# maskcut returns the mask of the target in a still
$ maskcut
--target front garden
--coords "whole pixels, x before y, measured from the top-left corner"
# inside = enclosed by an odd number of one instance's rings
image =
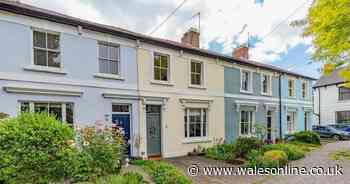
[[[56,183],[103,184],[143,184],[147,183],[144,179],[141,173],[131,171],[127,172],[121,172],[125,154],[125,147],[123,136],[123,131],[117,127],[96,126],[92,127],[78,128],[74,129],[65,123],[58,121],[55,117],[47,116],[47,113],[38,114],[28,113],[24,113],[15,118],[9,118],[5,119],[0,122],[0,184],[41,184]],[[164,162],[146,161],[135,161],[135,163],[147,171],[156,184],[189,184],[192,182],[187,178],[173,166]]]
[[[319,137],[316,133],[309,131],[299,132],[292,135],[293,140],[289,141],[282,141],[276,144],[268,144],[264,143],[261,139],[254,137],[242,137],[231,143],[227,143],[217,144],[214,146],[205,150],[205,156],[212,159],[222,160],[229,163],[242,165],[243,163],[246,167],[269,168],[276,168],[285,166],[288,162],[304,158],[306,153],[318,148],[321,146]]]

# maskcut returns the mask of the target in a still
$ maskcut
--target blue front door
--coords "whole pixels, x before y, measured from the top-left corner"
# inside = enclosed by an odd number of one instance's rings
[[[113,114],[112,117],[112,122],[117,125],[117,126],[122,127],[125,133],[124,138],[127,145],[127,153],[130,157],[130,146],[129,142],[130,138],[130,115],[128,114]]]

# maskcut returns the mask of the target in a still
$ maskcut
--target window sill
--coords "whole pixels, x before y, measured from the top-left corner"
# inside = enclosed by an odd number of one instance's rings
[[[47,73],[60,74],[64,75],[68,73],[60,68],[56,68],[50,67],[41,66],[29,65],[31,66],[26,66],[22,68],[27,71],[43,72]]]
[[[246,91],[241,89],[240,92],[242,93],[249,94],[253,94],[253,91]]]
[[[296,96],[288,96],[288,99],[296,99]]]
[[[187,144],[200,143],[206,143],[211,142],[211,139],[207,137],[198,137],[194,138],[185,138],[182,142],[183,144]]]
[[[271,94],[265,93],[261,93],[262,96],[266,96],[271,97],[273,95]]]
[[[163,81],[151,80],[151,82],[149,83],[157,85],[174,86],[175,85],[173,82],[167,81]]]
[[[207,89],[206,87],[199,85],[189,85],[189,88],[198,89],[204,89],[202,90]]]
[[[96,78],[108,79],[119,80],[125,80],[124,78],[119,75],[111,74],[99,73],[95,73],[94,76]]]

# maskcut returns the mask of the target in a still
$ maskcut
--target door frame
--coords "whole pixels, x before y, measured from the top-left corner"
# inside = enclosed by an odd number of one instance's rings
[[[134,148],[133,143],[134,145],[133,126],[133,115],[132,117],[133,111],[133,107],[132,103],[124,103],[112,102],[110,108],[111,106],[111,117],[110,119],[112,124],[113,124],[112,120],[112,116],[115,115],[129,115],[130,130],[129,135],[130,133],[130,140],[129,138],[130,146],[130,156],[134,155],[133,154]],[[112,106],[114,105],[128,105],[129,107],[129,112],[113,112]]]
[[[148,158],[147,141],[147,117],[146,106],[149,105],[159,105],[161,108],[160,117],[161,115],[160,121],[161,135],[161,155],[159,155],[163,158],[165,154],[165,142],[166,137],[164,136],[165,134],[166,125],[162,122],[165,122],[166,118],[166,111],[167,103],[169,99],[169,97],[142,97],[141,99],[143,110],[143,120],[145,128],[144,129],[145,141],[144,139],[145,147],[144,145],[145,152],[143,156],[147,158]]]

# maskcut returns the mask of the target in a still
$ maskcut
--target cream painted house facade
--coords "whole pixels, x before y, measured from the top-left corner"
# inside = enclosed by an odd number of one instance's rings
[[[205,147],[212,145],[215,139],[223,139],[225,134],[224,128],[225,116],[223,109],[224,105],[224,67],[218,63],[215,59],[193,55],[181,51],[162,48],[146,44],[141,44],[137,50],[138,65],[139,95],[141,96],[140,111],[140,137],[142,141],[140,148],[142,156],[148,156],[157,155],[155,148],[157,143],[149,137],[151,126],[148,121],[150,121],[148,109],[152,105],[158,105],[161,107],[160,118],[161,129],[160,136],[160,152],[162,157],[171,157],[182,156],[192,151],[200,146]],[[159,54],[169,59],[167,75],[167,80],[159,80],[155,79],[155,59]],[[198,62],[201,69],[200,79],[201,85],[196,85],[191,84],[191,61],[192,65]],[[188,125],[196,122],[191,121],[185,122],[187,116],[189,120],[192,114],[201,116],[200,125]],[[192,130],[200,127],[200,130]],[[200,131],[200,136],[197,131]]]

